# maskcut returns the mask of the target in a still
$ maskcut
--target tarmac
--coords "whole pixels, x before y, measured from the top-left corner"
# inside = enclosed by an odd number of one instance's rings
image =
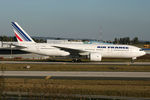
[[[72,80],[70,79],[79,80],[150,80],[150,72],[109,72],[87,71],[0,71],[0,75],[1,77],[12,78],[37,78],[54,79],[67,79]],[[147,65],[148,68],[150,66],[150,62],[137,62],[133,63],[129,62],[80,62],[76,63],[70,62],[41,62],[23,61],[0,61],[1,64],[68,64],[85,65],[138,65],[139,67],[143,65]]]
[[[12,78],[37,78],[54,79],[68,79],[89,80],[150,80],[150,72],[97,72],[87,71],[89,72],[85,71],[0,71],[0,75],[1,77]]]
[[[150,66],[150,62],[133,62],[135,63],[127,62],[76,62],[78,63],[72,62],[43,62],[37,61],[39,62],[33,61],[0,61],[1,64],[75,64],[79,65],[77,64],[82,65],[140,65],[138,66],[142,65],[145,65]]]

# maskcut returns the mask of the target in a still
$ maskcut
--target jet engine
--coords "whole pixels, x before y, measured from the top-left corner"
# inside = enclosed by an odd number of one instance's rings
[[[102,59],[102,57],[100,53],[90,53],[89,56],[90,61],[101,61]]]

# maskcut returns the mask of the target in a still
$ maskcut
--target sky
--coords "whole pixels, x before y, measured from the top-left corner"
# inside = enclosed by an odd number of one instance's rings
[[[14,36],[14,34],[11,25],[11,21],[16,21],[29,35],[34,36],[50,37],[84,39],[95,39],[110,40],[114,40],[115,37],[119,38],[124,37],[131,37],[129,38],[137,37],[141,40],[145,40],[150,41],[150,0],[0,0],[0,35]]]

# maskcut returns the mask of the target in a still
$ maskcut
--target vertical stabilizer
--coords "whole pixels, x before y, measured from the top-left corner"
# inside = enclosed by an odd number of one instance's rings
[[[26,42],[35,43],[33,39],[19,26],[17,22],[12,22],[12,26],[16,37],[18,42]]]

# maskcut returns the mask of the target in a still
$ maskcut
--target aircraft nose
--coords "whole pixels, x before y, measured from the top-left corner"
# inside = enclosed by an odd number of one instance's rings
[[[144,56],[146,54],[145,50],[144,52]]]
[[[144,52],[143,50],[141,54],[142,54],[142,56],[146,54],[145,50]]]

